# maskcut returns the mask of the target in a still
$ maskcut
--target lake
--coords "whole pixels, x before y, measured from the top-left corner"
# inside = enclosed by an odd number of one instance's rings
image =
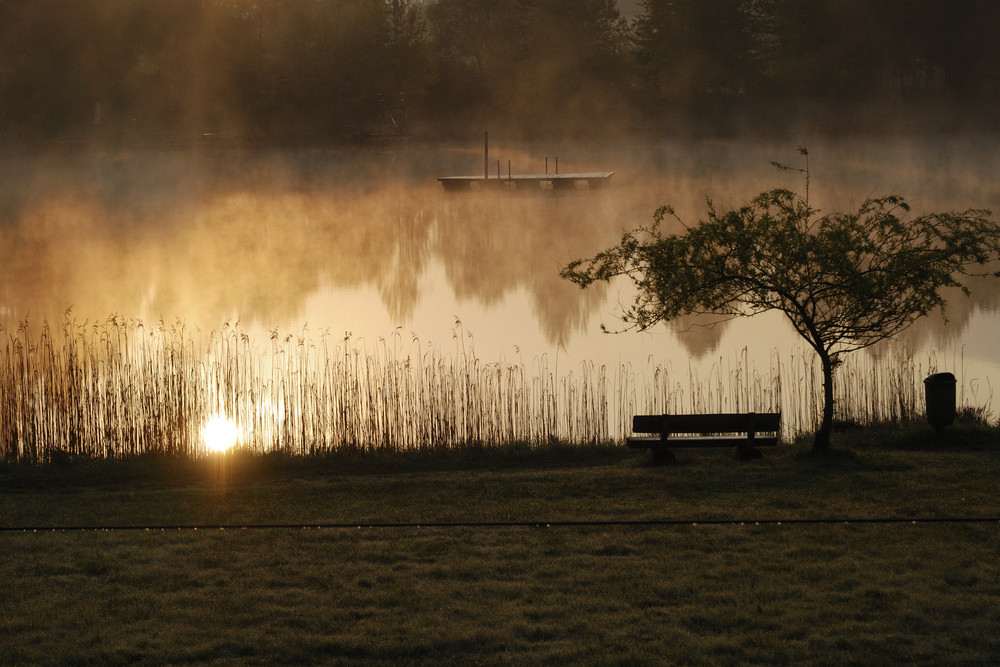
[[[850,209],[869,196],[899,193],[913,206],[913,213],[1000,207],[994,175],[1000,171],[1000,145],[992,134],[913,137],[802,138],[790,143],[760,140],[644,141],[629,139],[584,145],[519,141],[490,133],[490,171],[541,172],[558,164],[561,172],[615,171],[610,185],[596,189],[445,192],[435,177],[483,173],[482,138],[471,137],[467,145],[410,145],[346,150],[251,150],[214,146],[182,149],[46,150],[28,156],[7,154],[0,163],[0,318],[11,337],[20,323],[89,326],[113,315],[143,323],[146,330],[181,325],[200,341],[229,326],[261,350],[294,336],[394,358],[473,356],[481,364],[515,366],[573,394],[575,383],[603,382],[608,437],[620,437],[632,411],[781,409],[790,431],[811,429],[818,399],[814,360],[778,314],[723,323],[691,318],[644,333],[603,334],[599,325],[616,328],[618,306],[631,300],[625,283],[582,290],[558,277],[561,266],[615,243],[624,231],[650,222],[657,206],[670,203],[687,224],[699,220],[710,197],[719,208],[736,207],[771,186],[803,190],[803,173],[774,169],[771,160],[804,169],[797,145],[809,147],[810,201],[823,212]],[[996,340],[1000,284],[976,280],[971,297],[952,295],[945,323],[938,314],[922,321],[897,342],[856,358],[841,371],[843,418],[890,417],[923,405],[921,379],[934,370],[955,372],[960,403],[997,411],[1000,363]]]

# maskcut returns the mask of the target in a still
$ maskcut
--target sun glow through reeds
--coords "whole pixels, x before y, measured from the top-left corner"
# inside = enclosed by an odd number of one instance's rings
[[[201,434],[208,451],[221,453],[230,450],[236,446],[239,439],[239,429],[234,421],[221,415],[210,417],[201,430]]]
[[[672,412],[782,411],[786,436],[816,428],[821,382],[816,362],[809,353],[772,354],[767,368],[755,367],[745,349],[734,357],[679,370],[650,358],[646,367],[608,367],[586,362],[559,373],[544,355],[530,360],[488,362],[476,357],[473,338],[456,321],[453,351],[449,353],[413,337],[408,345],[399,330],[373,343],[345,336],[272,333],[266,344],[255,341],[236,322],[206,335],[188,330],[182,322],[147,327],[142,321],[113,316],[102,322],[79,324],[68,317],[57,330],[44,323],[37,330],[26,321],[4,335],[0,347],[0,457],[7,460],[44,461],[59,455],[117,458],[145,454],[195,457],[231,449],[310,455],[345,449],[431,449],[523,443],[597,443],[618,440],[629,432],[633,414]],[[845,364],[838,378],[838,419],[861,422],[911,419],[923,412],[921,379],[936,368],[933,358],[920,365],[905,348],[896,352]]]

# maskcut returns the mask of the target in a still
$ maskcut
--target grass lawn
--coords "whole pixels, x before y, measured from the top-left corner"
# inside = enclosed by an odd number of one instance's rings
[[[755,519],[999,517],[1000,439],[993,429],[958,426],[939,438],[922,427],[870,429],[837,436],[851,451],[820,461],[806,455],[806,443],[771,448],[762,461],[736,463],[725,452],[679,450],[677,467],[648,467],[642,455],[621,447],[486,450],[404,455],[344,455],[317,460],[235,457],[197,461],[80,462],[41,468],[0,468],[0,526],[13,527],[177,524],[527,522],[525,526],[41,531],[6,530],[0,534],[0,664],[189,663],[771,664],[996,664],[1000,656],[1000,523],[754,523]],[[685,519],[691,524],[615,525],[614,520]],[[537,526],[533,523],[584,520],[608,524]],[[712,519],[744,519],[744,524],[705,524]]]

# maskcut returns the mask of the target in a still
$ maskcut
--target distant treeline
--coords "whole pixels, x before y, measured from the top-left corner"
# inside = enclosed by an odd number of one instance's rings
[[[616,0],[0,0],[0,139],[96,139],[139,142],[207,136],[228,140],[325,142],[419,133],[441,136],[491,124],[547,132],[580,132],[641,127],[737,129],[807,123],[820,128],[925,114],[942,119],[990,123],[1000,93],[1000,3],[993,0],[643,0],[635,13],[624,17]]]

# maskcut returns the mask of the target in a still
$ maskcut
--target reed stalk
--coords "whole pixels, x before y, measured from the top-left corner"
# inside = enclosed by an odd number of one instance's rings
[[[413,450],[548,442],[595,443],[619,440],[630,432],[632,415],[645,413],[781,411],[786,437],[816,428],[821,398],[821,375],[814,356],[796,349],[783,356],[774,350],[765,368],[755,367],[746,348],[731,358],[721,356],[710,364],[689,362],[686,376],[651,358],[641,369],[625,363],[614,368],[585,361],[564,374],[550,367],[548,356],[487,363],[476,356],[473,337],[457,321],[451,355],[416,339],[405,345],[398,330],[373,344],[350,336],[271,334],[269,344],[256,343],[236,321],[206,335],[178,323],[148,327],[140,321],[113,315],[103,322],[77,323],[69,313],[60,328],[43,323],[37,329],[25,321],[0,333],[0,457],[7,461],[38,462],[68,457],[120,458],[141,455],[200,457],[209,451],[200,431],[210,418],[223,417],[238,426],[238,448],[257,453],[276,451],[305,456],[344,450]],[[910,348],[898,347],[878,355],[855,355],[837,371],[837,419],[848,422],[909,421],[922,415],[922,378],[938,369],[934,356],[920,362]],[[981,386],[968,391],[979,400]]]

